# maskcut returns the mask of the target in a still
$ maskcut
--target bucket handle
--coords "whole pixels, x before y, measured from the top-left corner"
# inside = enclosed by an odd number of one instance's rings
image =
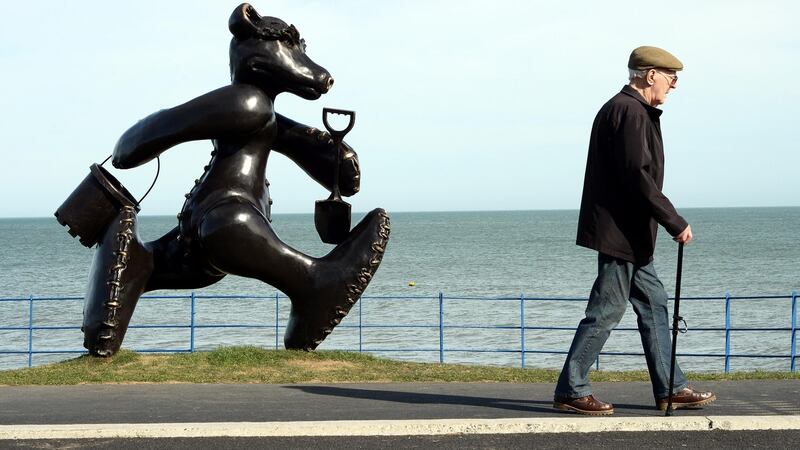
[[[151,191],[156,183],[160,173],[160,159],[157,155],[156,159],[157,161],[157,169],[155,177],[152,183],[148,189],[145,193],[137,202],[137,204],[141,204],[141,203],[147,196]],[[111,158],[113,154],[111,154],[99,165],[102,166]]]

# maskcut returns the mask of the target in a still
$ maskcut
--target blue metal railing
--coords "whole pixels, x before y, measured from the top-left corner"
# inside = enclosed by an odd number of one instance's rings
[[[526,304],[545,302],[585,302],[586,298],[548,297],[526,297],[523,293],[518,297],[477,297],[461,296],[447,297],[441,292],[436,296],[364,296],[357,306],[357,320],[355,325],[341,324],[339,328],[357,328],[357,347],[342,350],[356,350],[360,352],[437,352],[439,363],[445,362],[446,353],[470,353],[475,354],[496,353],[519,354],[519,365],[526,368],[526,354],[566,355],[567,350],[528,348],[531,339],[526,337],[526,331],[574,331],[576,327],[554,326],[533,326],[525,323]],[[724,332],[724,353],[678,353],[683,357],[721,358],[724,362],[724,373],[730,372],[732,358],[768,358],[789,360],[788,369],[793,372],[797,372],[797,337],[798,293],[794,290],[789,296],[741,296],[735,297],[728,293],[723,297],[690,297],[681,299],[688,301],[724,301],[724,327],[696,327],[691,331],[710,332]],[[149,324],[131,325],[128,329],[189,329],[189,340],[187,348],[173,349],[154,348],[134,349],[139,352],[161,353],[196,352],[196,331],[203,329],[273,329],[275,334],[274,348],[280,348],[279,338],[280,330],[286,326],[280,322],[281,303],[289,299],[277,293],[272,296],[214,295],[198,295],[193,292],[189,295],[165,296],[143,296],[145,300],[174,299],[190,300],[189,324]],[[199,324],[197,320],[198,300],[243,300],[274,301],[274,323],[263,323]],[[422,301],[434,301],[438,303],[438,321],[434,324],[365,324],[363,306],[365,302],[382,301]],[[519,302],[519,324],[510,325],[462,324],[447,323],[445,305],[446,301],[487,302]],[[61,349],[39,349],[34,346],[34,331],[79,330],[80,326],[51,326],[35,325],[34,304],[38,302],[75,302],[84,300],[80,297],[35,297],[31,295],[26,298],[0,298],[0,303],[8,302],[27,303],[28,315],[26,324],[0,326],[0,332],[11,331],[27,332],[27,348],[16,350],[0,349],[0,355],[27,355],[27,367],[33,366],[33,356],[41,354],[64,354],[85,353],[85,350]],[[756,327],[733,327],[732,318],[732,301],[781,300],[790,300],[790,326]],[[372,329],[422,329],[435,330],[438,335],[438,346],[426,348],[369,348],[365,346],[363,332]],[[502,330],[519,331],[519,346],[511,348],[467,348],[449,347],[445,345],[445,330]],[[778,331],[790,332],[790,353],[737,353],[732,351],[732,332],[774,332]],[[643,353],[604,351],[601,356],[639,356]],[[637,331],[631,327],[616,327],[621,331]],[[599,356],[595,366],[599,369]]]
[[[790,369],[793,373],[796,371],[797,349],[797,301],[798,295],[796,291],[792,291],[792,302],[791,309],[792,307],[791,320],[791,361]]]

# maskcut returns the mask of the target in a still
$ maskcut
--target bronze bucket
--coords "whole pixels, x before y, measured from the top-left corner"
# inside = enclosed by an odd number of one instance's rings
[[[111,174],[98,164],[91,164],[90,172],[71,194],[56,211],[54,215],[59,223],[63,226],[67,226],[69,234],[74,237],[78,237],[81,244],[87,247],[93,247],[101,237],[102,233],[118,213],[123,206],[133,206],[138,213],[140,209],[139,204],[129,191]]]

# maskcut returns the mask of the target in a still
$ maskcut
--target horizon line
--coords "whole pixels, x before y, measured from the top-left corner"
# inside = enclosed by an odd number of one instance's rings
[[[392,214],[397,213],[402,214],[425,213],[474,213],[497,212],[538,212],[561,211],[579,211],[579,208],[543,208],[541,209],[528,209],[464,210],[406,210],[388,211]],[[770,205],[768,206],[699,206],[680,208],[677,210],[716,209],[758,209],[781,208],[800,208],[800,205]],[[44,216],[0,216],[0,220],[9,219],[35,219],[54,218],[54,215],[46,215]],[[313,215],[315,212],[281,212],[272,214],[277,216],[292,215]],[[167,217],[174,216],[174,214],[142,214],[137,217]],[[370,211],[353,211],[352,214],[365,214]]]

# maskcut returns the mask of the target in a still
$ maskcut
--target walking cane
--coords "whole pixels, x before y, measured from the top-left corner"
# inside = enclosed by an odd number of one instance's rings
[[[672,400],[675,371],[676,359],[677,339],[679,323],[683,318],[679,315],[680,293],[683,255],[684,244],[679,242],[676,281],[676,289],[672,330],[672,343],[671,360],[669,386],[668,405],[664,416],[671,416],[673,411]]]

